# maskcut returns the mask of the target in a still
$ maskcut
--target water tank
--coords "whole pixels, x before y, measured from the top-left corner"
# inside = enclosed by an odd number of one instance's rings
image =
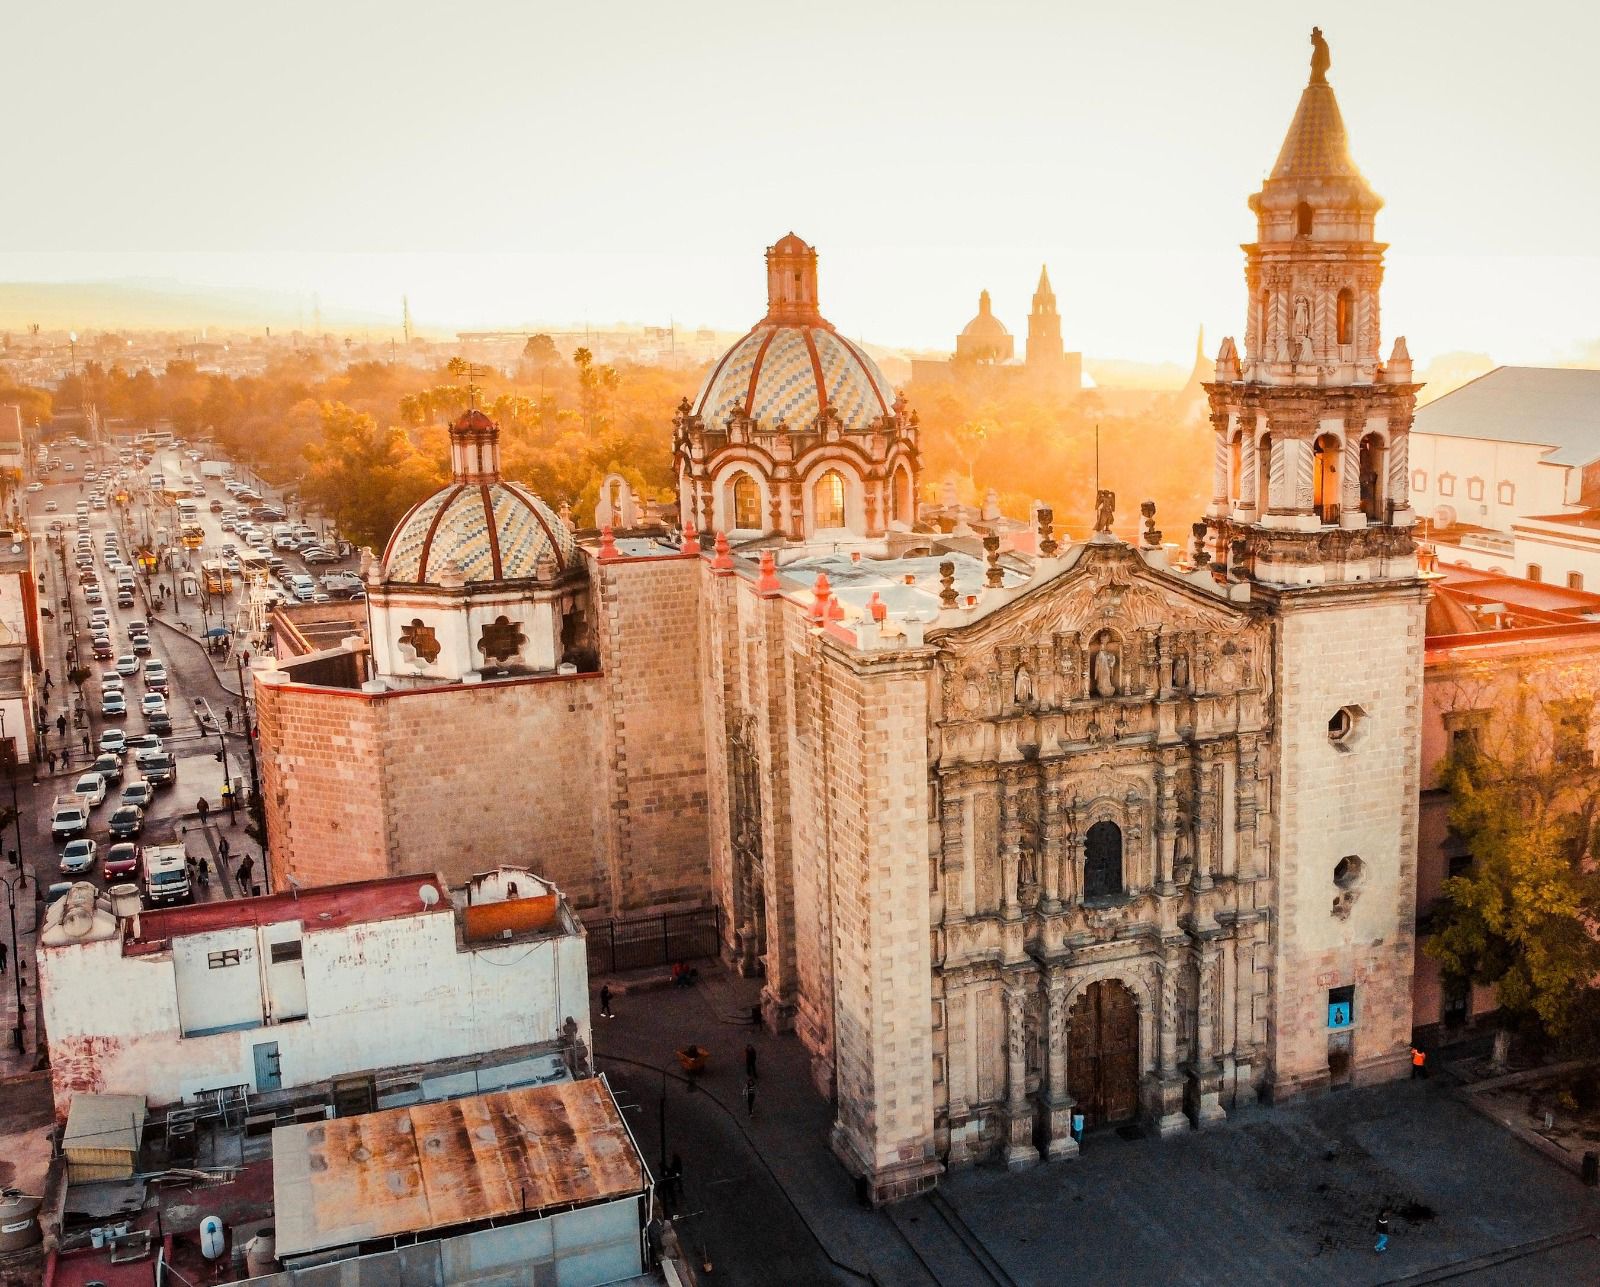
[[[214,1261],[223,1255],[225,1245],[224,1226],[220,1218],[214,1215],[209,1215],[202,1220],[199,1229],[200,1244],[203,1256],[210,1261]]]
[[[39,1197],[26,1195],[14,1189],[0,1190],[0,1253],[17,1251],[37,1244],[42,1239],[37,1216],[41,1201]]]
[[[247,1243],[245,1248],[247,1271],[251,1277],[265,1276],[276,1271],[278,1266],[275,1250],[275,1229],[271,1226],[263,1226]]]

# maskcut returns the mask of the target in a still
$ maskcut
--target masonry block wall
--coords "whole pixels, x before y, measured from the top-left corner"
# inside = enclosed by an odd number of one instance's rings
[[[926,751],[928,657],[909,654],[863,657],[834,652],[824,658],[823,673],[834,736],[834,783],[827,822],[834,865],[834,907],[837,1112],[832,1144],[849,1169],[870,1179],[874,1200],[888,1201],[932,1186],[939,1166],[935,1148],[929,874],[929,832]]]
[[[614,901],[624,907],[705,906],[710,900],[710,884],[706,739],[699,705],[702,560],[692,557],[652,557],[601,562],[586,550],[597,598],[597,630],[606,697],[601,729],[606,758],[610,833],[613,847]]]
[[[1359,1084],[1405,1073],[1412,1026],[1412,987],[1425,592],[1419,585],[1374,584],[1285,593],[1280,603],[1275,685],[1279,700],[1276,807],[1277,904],[1276,985],[1270,1056],[1273,1097],[1279,1100],[1323,1088],[1330,1082],[1329,990],[1354,987],[1354,1022],[1350,1032],[1351,1080]],[[1341,708],[1352,712],[1353,730],[1342,742],[1331,739],[1329,722]],[[1359,873],[1344,888],[1335,882],[1335,868],[1345,856],[1359,860]]]
[[[591,674],[380,694],[257,681],[263,783],[274,889],[284,889],[289,871],[311,886],[399,873],[439,871],[452,885],[503,861],[528,866],[556,884],[578,908],[614,909],[605,842],[605,776],[599,727],[600,677]]]

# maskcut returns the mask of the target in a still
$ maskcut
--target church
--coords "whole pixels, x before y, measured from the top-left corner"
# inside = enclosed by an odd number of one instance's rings
[[[919,359],[912,360],[911,386],[920,393],[952,385],[984,391],[1010,387],[1050,398],[1074,399],[1082,390],[1082,353],[1065,350],[1056,296],[1046,267],[1042,267],[1031,303],[1023,361],[1015,362],[1015,340],[1006,326],[995,316],[989,290],[980,291],[979,311],[957,336],[954,355],[947,360]]]
[[[1018,1168],[1075,1156],[1074,1113],[1093,1125],[1137,1119],[1164,1135],[1207,1128],[1258,1097],[1279,1101],[1404,1074],[1411,1032],[1422,666],[1428,586],[1419,572],[1405,479],[1416,388],[1402,339],[1381,357],[1379,199],[1355,167],[1321,47],[1280,153],[1254,197],[1243,341],[1224,340],[1205,388],[1214,438],[1211,503],[1174,553],[1149,506],[1133,544],[1112,535],[1116,498],[1100,493],[1094,533],[1068,542],[1041,508],[1031,522],[931,532],[920,520],[919,418],[868,356],[824,317],[816,251],[791,233],[766,251],[767,311],[681,404],[672,427],[679,525],[578,539],[541,499],[500,476],[495,423],[471,410],[451,428],[453,481],[406,516],[368,571],[367,635],[320,641],[286,620],[278,657],[255,673],[273,888],[433,869],[455,882],[503,861],[536,868],[590,915],[715,906],[726,963],[761,980],[764,1022],[805,1044],[817,1089],[833,1106],[832,1148],[877,1202],[929,1188],[944,1168],[994,1158]]]

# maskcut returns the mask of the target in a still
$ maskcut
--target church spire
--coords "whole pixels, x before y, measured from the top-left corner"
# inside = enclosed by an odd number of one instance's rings
[[[1047,266],[1042,265],[1038,284],[1034,296],[1034,305],[1036,309],[1046,300],[1053,306],[1055,302],[1055,296],[1048,275]]]

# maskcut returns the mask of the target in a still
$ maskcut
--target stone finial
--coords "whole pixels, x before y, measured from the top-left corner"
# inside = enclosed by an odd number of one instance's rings
[[[602,561],[614,560],[620,557],[620,553],[615,543],[614,532],[611,526],[608,524],[601,527],[601,540],[597,557]]]
[[[1410,383],[1413,378],[1413,367],[1405,337],[1401,336],[1396,338],[1388,361],[1384,370],[1383,379],[1390,383]]]
[[[1192,525],[1192,550],[1191,557],[1195,567],[1200,570],[1209,566],[1209,557],[1207,551],[1208,528],[1204,522],[1197,522]]]
[[[841,622],[845,617],[845,612],[842,604],[836,595],[830,594],[826,611],[827,620],[832,623]]]
[[[997,490],[991,487],[985,491],[981,512],[982,520],[991,522],[997,520],[1001,517],[1001,512]]]
[[[942,561],[939,565],[939,570],[941,585],[940,599],[942,607],[948,609],[955,608],[958,603],[958,594],[954,586],[955,574],[955,566],[953,561]]]
[[[983,537],[983,546],[987,563],[986,578],[986,587],[999,588],[1003,586],[1004,574],[999,562],[999,549],[1000,541],[998,535],[990,534]]]
[[[1229,569],[1230,573],[1240,579],[1249,579],[1250,573],[1248,562],[1248,542],[1243,538],[1236,538],[1229,543]]]
[[[569,531],[575,530],[575,523],[572,513],[571,501],[563,500],[558,511],[558,516]]]
[[[888,610],[887,605],[882,602],[879,592],[873,591],[867,606],[870,617],[873,622],[880,624],[886,619]]]
[[[1242,369],[1234,338],[1226,336],[1220,347],[1215,365],[1215,381],[1220,382],[1237,383],[1243,379]]]
[[[814,601],[809,615],[813,623],[819,624],[826,620],[828,610],[827,605],[832,596],[831,586],[825,572],[819,572],[813,588]]]
[[[1156,505],[1154,500],[1146,500],[1141,503],[1141,514],[1143,518],[1142,543],[1148,548],[1158,548],[1162,542],[1162,532],[1155,526]]]
[[[1038,551],[1042,557],[1053,558],[1060,548],[1053,535],[1053,507],[1040,505],[1037,511],[1037,517],[1039,541]]]
[[[712,567],[719,572],[731,572],[734,565],[725,531],[717,531],[715,538],[715,556],[712,561]]]
[[[777,574],[775,555],[771,549],[761,551],[760,566],[756,589],[758,594],[764,597],[774,597],[781,593],[781,585]]]
[[[941,486],[941,503],[944,508],[949,509],[955,508],[959,502],[959,498],[956,483],[948,478]]]
[[[698,533],[692,520],[686,520],[683,528],[681,546],[681,552],[686,555],[697,556],[701,553],[701,548],[698,538]]]

